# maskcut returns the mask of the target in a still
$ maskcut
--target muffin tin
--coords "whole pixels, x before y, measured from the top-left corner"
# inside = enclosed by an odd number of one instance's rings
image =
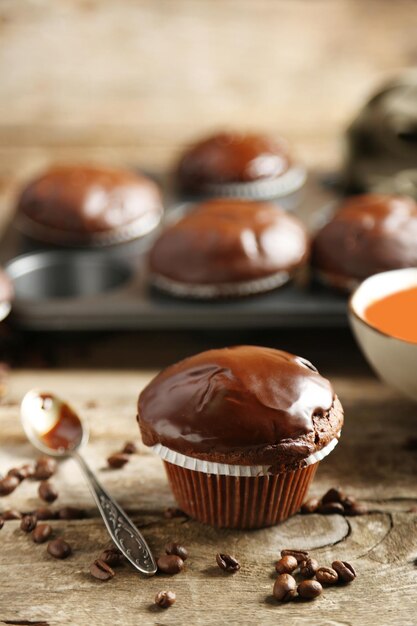
[[[97,250],[42,248],[27,241],[16,230],[12,224],[3,242],[1,259],[13,283],[16,294],[11,317],[15,324],[28,329],[60,330],[214,328],[239,328],[345,326],[347,322],[346,309],[346,297],[314,284],[292,283],[268,294],[245,298],[208,302],[182,300],[164,295],[148,286],[145,255],[155,235],[151,234],[142,239]],[[166,219],[174,219],[186,210],[186,205],[182,204],[168,211]],[[311,220],[311,210],[301,207],[300,216]]]

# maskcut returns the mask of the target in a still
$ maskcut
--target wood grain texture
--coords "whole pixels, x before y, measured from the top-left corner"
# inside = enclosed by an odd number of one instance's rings
[[[190,549],[186,570],[175,578],[161,575],[145,580],[124,565],[109,583],[101,583],[91,578],[88,565],[107,543],[107,535],[80,474],[70,460],[61,464],[54,481],[61,495],[55,506],[75,505],[87,508],[88,520],[51,522],[57,535],[64,535],[74,547],[74,555],[60,563],[47,556],[45,546],[36,546],[18,527],[18,522],[7,522],[0,532],[0,568],[3,573],[0,600],[0,624],[16,620],[44,621],[51,625],[152,624],[274,624],[283,619],[288,624],[324,625],[414,624],[417,544],[417,514],[409,509],[417,504],[417,460],[415,452],[404,450],[404,442],[413,430],[416,408],[372,378],[336,376],[333,383],[346,409],[346,422],[340,444],[321,466],[310,493],[319,495],[336,483],[367,502],[371,512],[364,517],[350,518],[335,516],[295,516],[280,526],[253,532],[215,530],[185,518],[164,519],[163,510],[174,503],[160,462],[143,445],[122,470],[106,470],[105,458],[129,439],[138,439],[135,417],[136,396],[153,372],[133,371],[21,371],[12,374],[9,397],[0,410],[0,472],[18,463],[32,460],[36,455],[25,439],[18,420],[18,402],[27,389],[34,386],[50,389],[72,400],[76,409],[90,420],[92,438],[84,454],[102,482],[130,513],[158,555],[168,540],[179,540]],[[358,570],[358,579],[348,587],[329,588],[315,603],[276,604],[271,595],[275,561],[281,549],[291,547],[310,549],[321,564],[329,564],[336,558],[351,561]],[[1,500],[0,506],[29,510],[39,505],[35,483],[26,481],[11,495]],[[235,576],[226,576],[215,566],[215,553],[220,550],[229,551],[238,557],[243,567]],[[177,592],[177,604],[166,612],[152,605],[155,593],[167,587]]]

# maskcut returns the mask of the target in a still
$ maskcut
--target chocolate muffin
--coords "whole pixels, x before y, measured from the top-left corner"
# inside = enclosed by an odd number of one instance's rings
[[[337,444],[343,422],[343,409],[329,381],[322,377],[311,363],[300,357],[274,349],[249,346],[239,346],[217,350],[212,350],[190,357],[162,371],[140,394],[138,404],[138,420],[144,444],[151,447],[163,460],[171,487],[181,509],[196,519],[217,526],[241,528],[252,528],[273,525],[295,513],[301,505],[319,463]]]
[[[267,291],[285,284],[294,273],[307,260],[309,244],[305,228],[299,220],[272,204],[226,199],[218,199],[199,204],[180,220],[166,228],[155,242],[150,252],[149,260],[152,284],[174,296],[208,299],[231,296],[242,296]]]
[[[183,191],[190,194],[242,198],[264,199],[285,196],[299,189],[305,183],[306,173],[304,167],[293,162],[288,149],[287,142],[281,138],[272,138],[267,135],[258,133],[246,134],[234,132],[221,132],[198,141],[183,153],[177,167],[177,178],[179,186]]]
[[[334,216],[317,234],[313,243],[312,263],[317,277],[324,283],[342,290],[349,291],[355,288],[359,282],[371,275],[388,270],[417,266],[417,205],[413,199],[403,196],[371,194],[350,197],[343,202]]]
[[[23,190],[17,203],[17,224],[24,233],[33,238],[56,245],[99,246],[117,243],[140,237],[154,228],[160,221],[163,211],[161,194],[156,184],[148,178],[131,171],[100,166],[82,165],[65,165],[52,167],[28,184]]]
[[[0,321],[6,318],[9,313],[11,309],[11,303],[14,296],[14,292],[12,284],[9,278],[5,272],[0,268]]]

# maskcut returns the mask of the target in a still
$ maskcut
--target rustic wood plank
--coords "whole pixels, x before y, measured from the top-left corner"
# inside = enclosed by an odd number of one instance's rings
[[[75,468],[62,464],[55,479],[60,495],[57,506],[74,505],[86,507],[89,519],[69,522],[52,522],[57,534],[64,534],[74,546],[74,555],[65,562],[57,562],[48,557],[43,546],[35,546],[18,528],[18,522],[7,522],[0,535],[2,571],[9,572],[3,579],[0,597],[0,623],[10,620],[43,620],[50,624],[100,625],[104,623],[143,624],[246,624],[253,623],[272,624],[281,618],[289,624],[389,624],[395,615],[396,623],[412,624],[414,619],[415,559],[417,552],[417,514],[409,511],[417,502],[417,460],[415,452],[404,450],[405,439],[411,434],[416,408],[371,377],[352,378],[336,376],[333,383],[346,409],[346,422],[341,442],[335,451],[321,466],[311,493],[320,495],[330,486],[338,483],[368,503],[370,514],[358,518],[312,515],[294,517],[278,527],[252,532],[241,532],[211,529],[186,518],[164,519],[164,507],[174,505],[160,462],[141,445],[139,451],[123,469],[111,471],[105,468],[105,457],[128,439],[138,439],[135,417],[135,403],[138,392],[153,372],[133,371],[20,371],[12,373],[9,397],[0,410],[2,455],[0,461],[0,472],[17,463],[33,459],[37,455],[25,441],[18,419],[18,402],[27,389],[34,386],[50,389],[70,399],[91,424],[91,442],[84,453],[102,481],[129,511],[157,554],[161,552],[166,541],[176,538],[188,546],[191,555],[185,572],[173,578],[159,575],[149,580],[142,579],[126,566],[106,585],[91,579],[88,570],[89,564],[107,542],[107,536],[81,477]],[[327,564],[336,558],[352,561],[359,571],[358,579],[348,588],[327,589],[316,603],[278,606],[271,597],[274,559],[283,547],[310,548],[321,563]],[[35,484],[26,481],[13,494],[1,500],[0,506],[28,510],[39,505]],[[214,565],[214,555],[220,548],[234,553],[242,560],[242,570],[235,577],[225,577]],[[168,587],[177,591],[177,604],[167,612],[158,611],[151,605],[156,591]],[[383,617],[375,610],[378,596],[384,608]]]

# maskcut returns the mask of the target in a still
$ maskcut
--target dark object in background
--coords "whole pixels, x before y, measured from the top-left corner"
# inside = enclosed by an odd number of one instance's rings
[[[367,102],[347,130],[347,153],[343,175],[345,186],[350,190],[402,194],[411,195],[417,199],[417,73],[407,73],[393,79],[385,84]]]

